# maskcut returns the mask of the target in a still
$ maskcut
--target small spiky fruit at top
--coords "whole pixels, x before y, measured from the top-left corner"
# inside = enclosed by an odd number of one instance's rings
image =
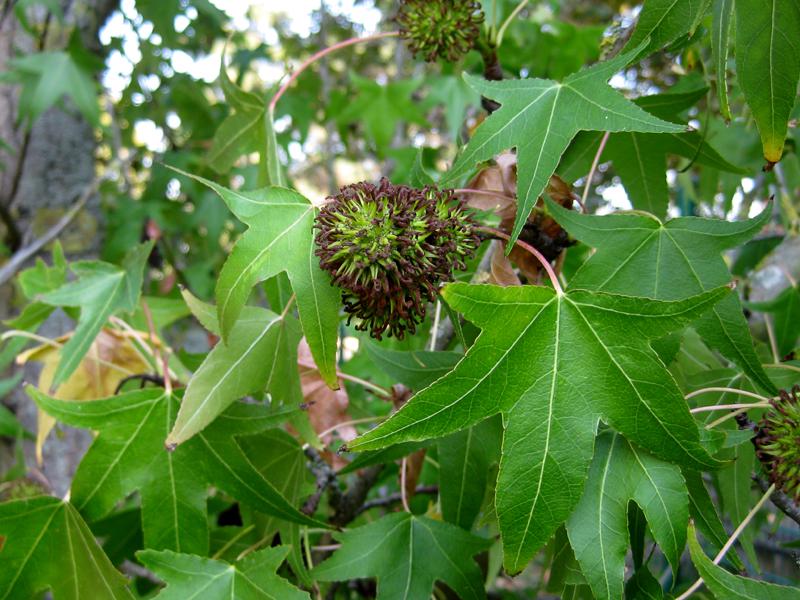
[[[474,230],[474,222],[461,201],[454,198],[452,190],[439,190],[432,186],[419,189],[403,185],[393,185],[384,177],[378,185],[362,182],[345,186],[321,209],[316,221],[316,251],[321,267],[332,275],[333,284],[341,287],[344,306],[350,318],[358,318],[357,329],[366,331],[379,340],[387,329],[389,334],[401,339],[406,332],[413,333],[425,315],[427,303],[435,298],[440,283],[451,279],[453,269],[466,269],[465,260],[472,255],[480,242]]]
[[[474,45],[480,33],[480,26],[485,19],[479,2],[472,0],[402,0],[396,20],[400,27],[400,35],[407,40],[414,56],[422,56],[426,61],[433,62],[440,58],[445,58],[451,62],[455,62],[467,53]]]
[[[772,406],[760,421],[754,441],[757,455],[764,466],[772,483],[796,501],[800,501],[800,404],[798,400],[800,386],[795,385],[791,391],[781,390],[777,399],[771,400]]]

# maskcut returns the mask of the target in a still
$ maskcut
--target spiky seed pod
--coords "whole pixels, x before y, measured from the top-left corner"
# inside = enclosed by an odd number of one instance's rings
[[[439,190],[432,186],[419,189],[403,185],[393,185],[384,177],[378,185],[362,182],[345,186],[329,199],[316,218],[316,251],[321,267],[330,273],[334,284],[342,288],[343,303],[348,316],[358,318],[357,329],[366,331],[379,340],[387,329],[389,334],[401,339],[407,331],[413,334],[425,315],[426,303],[434,299],[440,282],[451,280],[453,269],[466,269],[465,260],[472,255],[480,242],[474,230],[474,222],[461,201],[454,198],[452,190]]]
[[[798,400],[800,386],[795,385],[790,392],[781,390],[777,399],[771,400],[772,406],[760,421],[754,441],[756,448],[756,453],[769,475],[771,482],[796,501],[800,501],[800,404]]]
[[[472,0],[402,0],[396,20],[400,27],[400,35],[407,40],[414,56],[421,55],[426,61],[433,62],[440,58],[445,58],[454,63],[471,49],[480,34],[480,26],[485,19],[479,2]]]

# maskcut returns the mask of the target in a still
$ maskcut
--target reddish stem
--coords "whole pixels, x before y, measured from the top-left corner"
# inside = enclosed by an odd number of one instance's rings
[[[509,196],[502,193],[486,190],[467,188],[458,188],[452,190],[454,194],[458,195],[467,194],[475,194],[484,195],[508,201],[508,200],[512,200],[516,199],[512,196]]]
[[[359,38],[351,38],[335,44],[319,51],[304,61],[278,90],[271,100],[269,106],[270,113],[273,113],[278,101],[285,92],[298,77],[305,70],[312,64],[325,56],[342,48],[357,44],[363,42],[367,42],[392,37],[396,37],[400,35],[400,31],[392,31]]]
[[[534,256],[546,271],[554,288],[558,295],[563,295],[563,290],[558,280],[556,273],[548,260],[535,248],[531,245],[521,240],[517,239],[514,243]],[[476,227],[477,230],[510,242],[510,236],[494,228],[484,226]]]

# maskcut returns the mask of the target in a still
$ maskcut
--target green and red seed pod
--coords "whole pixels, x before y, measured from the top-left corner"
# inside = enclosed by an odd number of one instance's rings
[[[778,397],[771,401],[771,407],[760,421],[754,441],[757,455],[769,476],[771,482],[796,501],[800,501],[800,404],[798,400],[800,386],[795,385],[791,391],[781,390]]]
[[[433,62],[442,57],[452,62],[457,61],[473,47],[480,33],[480,27],[484,19],[480,3],[473,0],[403,0],[400,4],[399,11],[395,19],[399,25],[401,36],[408,41],[409,47],[414,55],[423,57],[427,62]]]
[[[324,205],[316,219],[316,254],[320,260],[320,266],[331,274],[333,284],[341,288],[344,307],[350,319],[357,319],[356,329],[367,331],[378,340],[386,333],[401,339],[407,332],[413,334],[425,316],[427,303],[435,299],[440,283],[451,280],[453,271],[466,269],[466,259],[473,255],[480,242],[474,229],[475,223],[461,201],[454,197],[452,190],[439,190],[431,185],[420,189],[402,185],[393,185],[385,177],[376,185],[366,182],[355,183],[342,188]]]

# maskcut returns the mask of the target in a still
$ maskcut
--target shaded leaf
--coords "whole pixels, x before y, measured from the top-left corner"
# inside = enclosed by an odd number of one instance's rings
[[[0,564],[0,598],[32,598],[49,589],[55,600],[79,600],[132,599],[127,580],[113,566],[78,513],[70,504],[50,496],[41,496],[30,499],[16,500],[0,504]]]
[[[137,553],[137,557],[144,565],[168,584],[156,597],[162,600],[184,600],[188,598],[202,598],[206,600],[258,600],[275,599],[298,600],[309,599],[309,595],[297,588],[275,573],[287,555],[290,548],[284,546],[269,548],[252,553],[233,564],[218,560],[187,554],[179,554],[169,551],[144,550]]]
[[[621,132],[610,135],[603,153],[603,160],[611,160],[634,207],[650,212],[659,217],[666,216],[669,195],[665,170],[668,155],[681,156],[697,164],[733,173],[745,173],[743,169],[731,164],[715,151],[698,131],[686,131],[679,133],[649,133]],[[578,134],[563,157],[559,172],[562,177],[571,180],[587,175],[603,134],[592,132],[583,132]],[[635,104],[657,117],[670,121],[678,121],[678,115],[695,104],[707,92],[706,87],[688,92],[659,94],[636,99]]]
[[[342,542],[341,548],[311,572],[320,581],[337,581],[357,578],[378,577],[378,600],[429,598],[436,581],[443,581],[463,600],[485,598],[482,575],[472,556],[490,546],[490,541],[472,535],[457,527],[425,517],[418,517],[405,512],[389,514],[370,524],[333,535]]]
[[[735,0],[736,24],[736,57],[737,79],[756,122],[761,138],[765,160],[771,163],[777,162],[782,156],[789,118],[797,96],[797,89],[800,71],[800,5],[795,0]]]
[[[146,548],[175,550],[205,554],[208,549],[208,530],[206,504],[209,484],[215,485],[256,509],[286,519],[308,524],[317,522],[305,517],[262,477],[249,461],[234,436],[254,434],[277,425],[285,418],[285,414],[269,414],[263,406],[239,404],[232,406],[208,428],[172,452],[164,450],[164,441],[178,408],[178,400],[158,388],[132,391],[113,397],[83,403],[53,399],[29,386],[26,390],[38,405],[60,421],[75,426],[100,431],[77,469],[71,488],[71,496],[76,508],[90,520],[96,520],[108,514],[119,501],[138,490],[142,500],[142,526]]]
[[[797,347],[798,339],[800,335],[800,286],[790,286],[782,291],[771,300],[763,302],[747,302],[746,306],[753,310],[772,314],[775,339],[780,356],[786,356]]]
[[[662,48],[679,37],[688,33],[693,33],[699,22],[708,10],[711,0],[647,0],[638,18],[636,28],[628,43],[628,47],[633,47],[646,42],[648,51],[652,51]]]

